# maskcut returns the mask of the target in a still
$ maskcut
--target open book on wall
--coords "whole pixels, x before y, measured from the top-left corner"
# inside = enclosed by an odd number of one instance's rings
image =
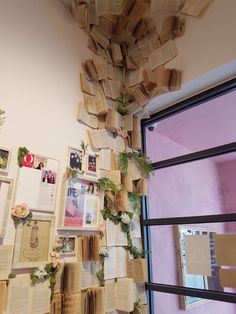
[[[25,275],[20,275],[16,277],[9,280],[8,290],[7,295],[6,309],[5,314],[22,313],[29,313],[33,314],[50,313],[50,301],[51,291],[49,287],[49,283],[48,280],[38,283],[33,286],[31,284],[31,280],[29,274]]]
[[[78,251],[77,260],[80,261],[99,261],[100,238],[100,236],[98,235],[83,235],[78,238]]]
[[[105,281],[105,306],[106,312],[111,312],[116,310],[121,311],[128,312],[132,312],[134,309],[134,304],[133,279],[127,278],[123,278],[121,279],[117,279],[117,281],[113,280],[109,280]]]
[[[132,279],[136,282],[147,282],[147,268],[146,259],[130,259],[132,260],[128,260],[128,265],[127,269],[128,275],[126,275],[130,278],[134,278]]]
[[[123,277],[127,277],[127,252],[125,248],[123,247],[109,247],[109,256],[105,258],[104,267],[104,278],[105,280]]]
[[[126,233],[122,231],[121,226],[120,224],[114,224],[111,220],[107,219],[106,222],[106,229],[107,245],[108,247],[117,246],[127,246],[127,237]]]
[[[91,262],[90,261],[86,262],[83,262],[82,264],[81,283],[81,290],[86,289],[93,286],[99,286],[99,283],[96,275],[99,269],[99,263],[95,262]]]

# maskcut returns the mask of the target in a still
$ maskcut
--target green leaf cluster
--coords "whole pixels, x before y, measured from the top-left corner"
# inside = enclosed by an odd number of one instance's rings
[[[117,110],[121,115],[125,115],[128,114],[128,106],[132,98],[132,96],[126,93],[127,94],[120,93],[122,94],[115,99],[115,100],[117,104]]]
[[[82,140],[80,145],[82,152],[83,150],[83,155],[85,155],[88,148],[88,144],[84,144],[86,143]]]
[[[16,217],[12,215],[12,218],[14,222],[15,226],[16,226],[21,223],[24,225],[26,224],[26,225],[30,227],[32,225],[30,224],[33,216],[32,212],[30,211],[29,215],[27,217],[23,218]]]
[[[121,189],[121,185],[116,184],[108,178],[104,177],[100,177],[102,178],[98,179],[98,186],[99,190],[106,192],[110,191],[112,192],[116,192],[120,190]]]
[[[134,313],[137,314],[142,314],[141,300],[140,299],[134,303]]]
[[[101,268],[96,274],[97,278],[98,278],[99,284],[100,286],[104,286],[105,285],[104,272],[104,264],[105,258],[104,256],[100,256],[100,260]]]
[[[51,290],[51,300],[52,298],[54,293],[56,281],[56,274],[58,270],[58,266],[54,268],[52,263],[48,263],[45,265],[45,269],[47,273],[48,274],[43,277],[45,278],[40,279],[33,273],[35,273],[37,269],[36,269],[30,274],[31,282],[33,285],[42,280],[44,280],[49,279],[49,283],[50,283],[49,287]]]
[[[17,160],[18,158],[18,163],[19,167],[22,167],[23,166],[23,162],[26,155],[29,151],[26,147],[19,147],[18,150],[18,155]]]
[[[67,167],[66,170],[66,176],[67,180],[69,178],[77,178],[78,176],[78,170],[76,169],[72,169],[74,168]]]
[[[139,251],[133,244],[133,243],[130,230],[130,226],[129,224],[125,224],[123,223],[121,218],[122,212],[112,213],[110,212],[109,208],[105,207],[104,208],[101,212],[104,220],[110,219],[114,224],[121,224],[121,227],[122,231],[126,233],[127,235],[128,246],[127,246],[131,254],[133,255],[134,259],[143,258],[145,254],[144,253],[143,251]],[[128,214],[130,218],[132,220],[133,214],[134,213],[128,212],[125,213]]]
[[[141,215],[141,198],[137,193],[133,192],[129,193],[128,192],[128,197],[130,204],[131,202],[131,207],[134,212],[137,212],[137,215]]]
[[[149,158],[144,154],[140,152],[132,151],[134,152],[124,152],[120,153],[119,158],[119,167],[120,171],[127,174],[128,170],[128,162],[129,160],[133,160],[135,162],[142,173],[143,177],[147,178],[151,175],[152,175],[154,170],[151,164],[151,162]]]

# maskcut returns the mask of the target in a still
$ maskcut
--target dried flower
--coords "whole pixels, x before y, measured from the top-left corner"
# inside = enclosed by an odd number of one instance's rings
[[[125,224],[129,224],[131,219],[130,218],[128,214],[126,213],[122,213],[121,218],[122,223]]]
[[[16,217],[17,218],[28,218],[26,217],[30,214],[30,210],[28,205],[26,204],[19,204],[12,208],[12,216]]]

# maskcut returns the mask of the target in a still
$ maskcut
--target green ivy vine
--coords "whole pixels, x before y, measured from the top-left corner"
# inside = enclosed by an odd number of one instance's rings
[[[109,192],[107,191],[115,192],[119,191],[122,188],[121,185],[116,184],[108,178],[106,177],[100,177],[102,178],[98,179],[98,187],[100,191]]]
[[[127,240],[128,244],[127,247],[131,254],[133,255],[134,259],[142,258],[145,256],[144,251],[139,251],[136,246],[134,246],[131,235],[130,225],[122,222],[122,214],[126,214],[129,216],[130,220],[133,218],[133,213],[131,212],[117,212],[111,213],[110,209],[105,206],[104,205],[104,209],[100,212],[102,212],[103,219],[105,220],[109,219],[110,220],[115,224],[121,224],[121,230],[127,234]]]
[[[104,272],[104,265],[105,257],[100,255],[100,261],[101,269],[96,273],[99,283],[100,286],[104,286],[105,285]]]
[[[23,162],[25,157],[29,151],[26,147],[19,147],[18,150],[18,155],[17,160],[18,158],[18,163],[19,167],[22,167],[23,166]]]
[[[142,173],[142,176],[146,178],[147,178],[151,175],[152,175],[154,170],[150,160],[146,155],[140,152],[136,152],[135,151],[131,152],[124,152],[120,153],[119,158],[119,167],[120,171],[127,174],[128,170],[128,161],[131,160],[135,162]]]

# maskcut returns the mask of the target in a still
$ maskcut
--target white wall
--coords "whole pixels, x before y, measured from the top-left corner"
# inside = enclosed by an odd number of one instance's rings
[[[0,145],[11,148],[13,152],[9,176],[15,179],[17,166],[17,150],[19,146],[25,146],[34,152],[61,160],[60,177],[64,171],[68,145],[79,146],[81,139],[87,140],[84,126],[80,125],[75,118],[76,102],[82,98],[79,85],[79,73],[81,69],[81,61],[89,56],[90,52],[86,47],[87,37],[76,25],[67,10],[59,0],[0,0],[0,108],[6,109],[7,121],[0,131]],[[203,19],[188,18],[184,37],[177,40],[179,56],[169,64],[184,69],[184,82],[191,80],[235,58],[236,52],[236,43],[234,39],[234,32],[236,25],[236,20],[234,14],[236,10],[236,0],[215,0],[206,15]],[[12,222],[9,218],[5,242],[13,244],[14,236]],[[158,105],[161,105],[162,96],[158,98]],[[168,97],[169,94],[162,97]],[[157,108],[157,104],[153,105]]]
[[[236,44],[235,37],[236,21],[235,17],[236,7],[236,0],[214,0],[203,18],[186,17],[186,30],[184,36],[176,39],[176,43],[179,55],[167,64],[168,67],[175,67],[183,71],[183,85],[181,90],[160,96],[150,102],[148,109],[152,112],[162,109],[190,96],[197,93],[202,90],[218,84],[224,81],[236,76]],[[156,24],[160,26],[164,15],[156,11],[153,15]]]
[[[7,120],[0,132],[0,146],[4,146],[13,150],[9,176],[15,179],[17,167],[17,150],[19,146],[25,146],[33,152],[60,159],[60,180],[65,169],[68,145],[79,147],[82,139],[87,141],[86,129],[76,121],[76,102],[82,99],[79,83],[79,73],[81,69],[81,61],[89,56],[90,52],[86,47],[87,37],[77,26],[61,2],[57,0],[6,0],[0,0],[0,107],[6,111]],[[9,216],[5,243],[14,243],[14,227]],[[59,202],[57,200],[57,209]]]
[[[236,22],[235,16],[236,8],[236,0],[214,0],[203,18],[200,19],[196,18],[188,17],[186,21],[186,32],[184,36],[176,40],[179,55],[171,64],[171,65],[180,67],[184,71],[183,82],[186,82],[207,72],[236,58],[236,41],[234,40],[235,36]]]

